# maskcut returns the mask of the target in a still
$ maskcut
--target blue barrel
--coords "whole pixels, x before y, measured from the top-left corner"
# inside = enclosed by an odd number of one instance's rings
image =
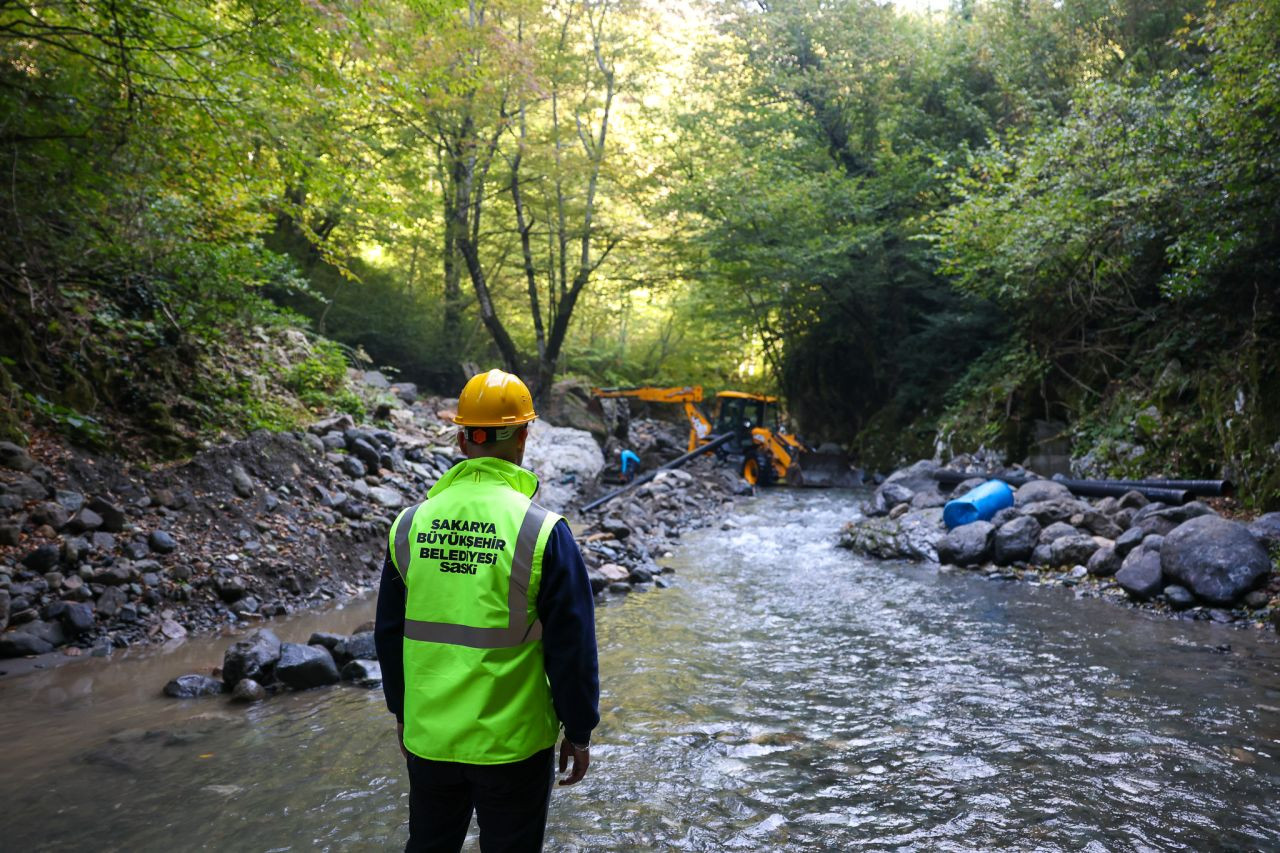
[[[950,529],[981,520],[990,520],[1000,510],[1014,505],[1014,494],[1010,486],[1003,481],[994,479],[987,481],[971,490],[959,498],[950,501],[944,506],[943,519],[946,528]]]

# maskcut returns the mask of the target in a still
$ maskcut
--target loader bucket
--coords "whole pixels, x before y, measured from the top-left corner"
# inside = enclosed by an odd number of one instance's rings
[[[801,453],[797,459],[799,471],[792,485],[821,488],[850,488],[862,485],[862,472],[852,466],[846,453],[836,450],[821,449],[817,451]]]

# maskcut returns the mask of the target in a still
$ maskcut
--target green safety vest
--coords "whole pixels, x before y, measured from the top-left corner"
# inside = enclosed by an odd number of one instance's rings
[[[404,745],[412,753],[426,759],[481,764],[509,763],[521,760],[554,744],[559,730],[546,674],[536,605],[544,552],[552,529],[561,517],[531,502],[539,482],[534,474],[507,461],[487,457],[466,460],[450,469],[428,492],[429,500],[402,511],[389,531],[391,558],[407,590],[403,649],[405,682]]]

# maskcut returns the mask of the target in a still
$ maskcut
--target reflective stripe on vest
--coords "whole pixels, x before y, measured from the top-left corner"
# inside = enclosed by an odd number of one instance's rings
[[[528,592],[537,542],[548,511],[531,502],[522,521],[516,541],[508,585],[508,626],[504,628],[483,628],[446,623],[405,619],[404,635],[407,639],[486,649],[511,647],[541,639],[543,626],[536,618],[531,625],[525,626],[529,605]],[[411,507],[401,515],[395,531],[393,560],[407,587],[407,573],[411,557],[410,535],[414,518],[422,503]]]

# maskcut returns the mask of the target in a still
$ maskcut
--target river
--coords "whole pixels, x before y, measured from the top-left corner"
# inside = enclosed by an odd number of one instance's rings
[[[598,610],[603,696],[588,779],[553,796],[547,850],[1025,850],[1280,849],[1280,646],[1273,637],[1211,624],[1173,622],[1092,599],[1074,600],[1071,591],[856,558],[832,544],[855,499],[850,493],[776,490],[743,504],[729,531],[715,526],[687,534],[671,560],[673,587],[612,599]],[[0,683],[5,850],[387,850],[404,846],[406,810],[404,774],[380,692],[344,687],[280,696],[247,709],[215,699],[176,701],[157,696],[167,678],[218,663],[228,639],[189,641],[173,651],[82,662]],[[373,617],[371,600],[272,625],[284,639],[304,641],[312,629],[348,631]]]

